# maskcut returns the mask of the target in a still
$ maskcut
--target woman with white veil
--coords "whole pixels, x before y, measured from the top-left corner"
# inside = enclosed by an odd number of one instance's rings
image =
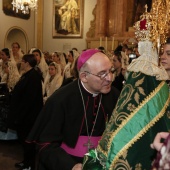
[[[7,124],[7,120],[9,112],[9,93],[5,95],[4,94],[4,98],[5,99],[1,100],[0,111],[0,139],[3,140],[12,140],[17,139],[17,135],[16,131],[9,129],[8,128]],[[20,79],[20,75],[18,71],[18,69],[16,65],[16,62],[12,61],[7,61],[9,62],[4,63],[3,70],[6,75],[6,78],[4,78],[0,81],[2,82],[6,84],[7,84],[8,92],[11,92],[14,88],[14,87],[19,80]]]
[[[10,59],[10,50],[7,48],[3,48],[0,52],[0,60],[1,58],[0,63],[0,78],[1,82],[2,82],[7,79],[7,74],[5,73],[3,68],[5,63],[9,61]]]
[[[61,68],[61,74],[63,74],[64,68],[66,65],[66,61],[63,53],[58,51],[55,51],[57,52],[52,53],[52,60],[58,64],[60,64]]]
[[[11,54],[10,52],[11,61],[15,61],[19,72],[21,75],[23,72],[23,70],[21,68],[21,61],[23,56],[23,52],[22,51],[19,43],[17,42],[13,42],[11,46]]]
[[[4,82],[6,82],[8,87],[9,91],[12,91],[14,87],[19,80],[20,79],[20,75],[17,68],[16,63],[12,61],[9,61],[5,63],[4,66],[3,71],[4,69],[4,71],[7,75],[6,80],[1,80]]]
[[[71,71],[74,67],[76,59],[78,58],[79,54],[76,50],[70,50],[68,53],[67,57],[68,61],[67,65],[65,66],[63,75],[64,79],[65,79],[69,78],[73,76],[71,73]]]
[[[40,70],[42,73],[42,74],[44,80],[47,74],[48,68],[48,66],[45,60],[44,55],[40,49],[32,48],[29,53],[31,53],[35,55],[37,62],[37,66]]]
[[[46,77],[44,83],[43,88],[44,104],[50,95],[51,96],[54,92],[55,91],[59,88],[60,88],[62,84],[63,78],[61,74],[61,69],[60,65],[54,62],[53,62],[49,64],[49,70]]]

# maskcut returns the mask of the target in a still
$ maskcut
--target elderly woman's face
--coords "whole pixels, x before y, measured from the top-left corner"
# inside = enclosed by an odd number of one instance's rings
[[[162,64],[166,71],[170,71],[170,44],[166,44],[165,46],[164,44],[163,52],[161,56],[160,57],[160,63]]]

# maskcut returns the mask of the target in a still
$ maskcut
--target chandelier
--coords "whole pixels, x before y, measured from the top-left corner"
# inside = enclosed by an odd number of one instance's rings
[[[19,10],[21,10],[23,14],[29,14],[29,9],[32,10],[36,10],[38,5],[37,6],[37,1],[39,0],[14,0],[12,1],[13,9],[14,10],[15,10],[17,14]]]

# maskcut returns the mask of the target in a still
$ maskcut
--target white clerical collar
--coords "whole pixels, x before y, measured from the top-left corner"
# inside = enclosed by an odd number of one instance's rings
[[[91,94],[92,94],[93,97],[95,97],[99,95],[98,93],[93,93],[88,90],[87,89],[84,85],[82,81],[81,82],[81,83],[85,90]]]

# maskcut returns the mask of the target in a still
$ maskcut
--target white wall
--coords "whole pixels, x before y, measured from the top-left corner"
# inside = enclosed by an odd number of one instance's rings
[[[35,46],[34,42],[35,42],[34,32],[36,31],[34,29],[35,25],[34,12],[31,13],[31,15],[30,19],[27,20],[18,18],[16,17],[9,16],[4,14],[3,10],[2,9],[2,0],[0,0],[0,16],[1,20],[0,27],[0,49],[4,48],[5,46],[5,39],[7,35],[7,33],[12,27],[20,29],[25,33],[28,38],[28,49],[32,47],[33,46]],[[15,41],[19,42],[19,40],[17,38]],[[20,44],[22,49],[22,45],[24,44]],[[8,48],[11,48],[9,45]]]
[[[53,7],[53,0],[44,0],[44,7],[45,7],[44,11],[44,15],[43,34],[43,48],[44,52],[46,50],[50,52],[59,51],[63,51],[64,47],[64,44],[70,44],[71,48],[73,47],[77,47],[80,52],[84,49],[87,48],[86,41],[86,34],[88,31],[90,27],[90,21],[94,19],[94,17],[92,14],[92,12],[97,2],[97,0],[84,0],[84,21],[83,26],[84,24],[83,31],[83,38],[71,39],[72,38],[67,39],[57,38],[52,38],[52,31]]]

